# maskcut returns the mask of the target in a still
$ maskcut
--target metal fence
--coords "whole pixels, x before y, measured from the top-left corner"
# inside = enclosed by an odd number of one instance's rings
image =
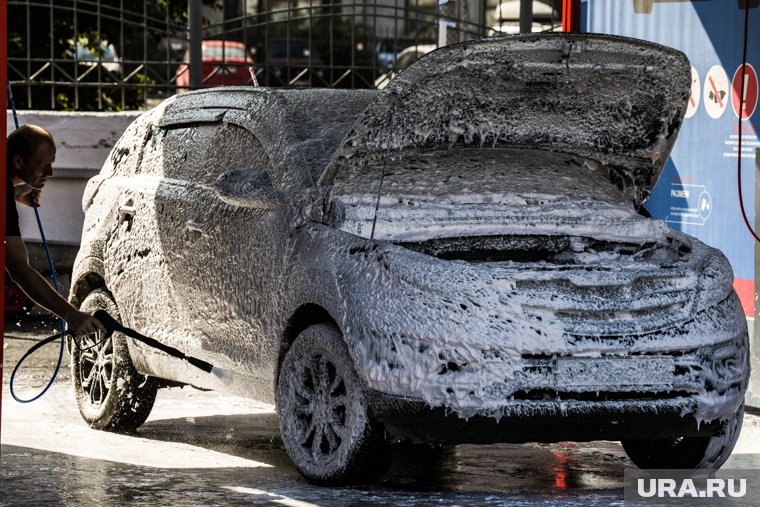
[[[199,86],[240,85],[366,88],[381,87],[402,67],[437,46],[490,35],[494,24],[493,8],[520,0],[77,0],[8,0],[8,72],[17,105],[23,109],[85,110],[108,111],[146,108],[175,93]],[[560,0],[535,0],[543,3],[560,4]],[[556,20],[562,15],[555,6]]]

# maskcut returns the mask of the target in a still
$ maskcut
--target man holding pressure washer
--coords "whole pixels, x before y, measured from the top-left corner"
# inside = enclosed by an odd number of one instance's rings
[[[30,266],[27,250],[20,233],[18,212],[14,200],[26,205],[35,207],[39,205],[41,190],[48,177],[52,176],[52,165],[55,159],[56,149],[52,135],[43,128],[32,125],[25,125],[12,132],[7,140],[6,219],[6,270],[15,283],[35,302],[66,321],[70,330],[78,335],[93,333],[99,331],[106,332],[104,326],[94,317],[87,313],[78,311],[54,290],[40,273]]]

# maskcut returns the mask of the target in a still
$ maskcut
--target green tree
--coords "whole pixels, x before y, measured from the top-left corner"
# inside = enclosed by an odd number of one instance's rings
[[[97,110],[106,111],[130,110],[144,107],[148,94],[159,97],[174,92],[170,82],[175,68],[168,63],[165,50],[162,56],[158,48],[170,38],[184,38],[187,20],[187,0],[104,0],[96,1],[51,0],[49,5],[23,0],[10,0],[8,4],[8,54],[9,76],[12,82],[24,84],[14,86],[14,98],[19,109]],[[203,0],[208,4],[215,0]]]

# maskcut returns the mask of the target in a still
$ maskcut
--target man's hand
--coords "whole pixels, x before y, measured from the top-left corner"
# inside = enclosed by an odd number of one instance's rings
[[[100,331],[105,334],[107,329],[93,316],[88,313],[74,310],[66,319],[69,329],[77,335],[91,334]]]
[[[41,190],[24,183],[14,187],[15,200],[20,203],[30,207],[38,207],[40,203]]]

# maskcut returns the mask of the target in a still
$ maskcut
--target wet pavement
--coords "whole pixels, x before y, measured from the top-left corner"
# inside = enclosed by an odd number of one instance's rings
[[[67,368],[44,398],[23,406],[12,399],[8,390],[8,377],[19,355],[33,343],[20,338],[47,335],[39,331],[11,332],[5,347],[0,460],[0,505],[234,505],[249,504],[298,506],[321,505],[605,505],[623,505],[623,471],[632,465],[617,442],[534,444],[462,445],[444,448],[413,447],[398,449],[393,467],[378,484],[366,488],[323,488],[310,485],[298,476],[282,446],[274,407],[249,400],[190,388],[162,389],[150,417],[135,435],[120,435],[88,429],[77,412]],[[747,414],[741,439],[726,468],[760,468],[760,416]],[[58,351],[52,346],[20,372],[16,391],[28,398],[37,393]]]

